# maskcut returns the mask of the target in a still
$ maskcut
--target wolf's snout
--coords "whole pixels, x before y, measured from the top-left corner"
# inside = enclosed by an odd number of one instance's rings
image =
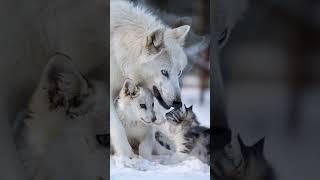
[[[153,86],[153,94],[156,98],[160,104],[160,105],[166,109],[170,109],[170,106],[166,104],[166,103],[163,99],[161,95],[161,94],[156,86]]]
[[[181,100],[179,101],[173,101],[172,107],[173,107],[177,109],[181,108],[182,107],[182,103]]]

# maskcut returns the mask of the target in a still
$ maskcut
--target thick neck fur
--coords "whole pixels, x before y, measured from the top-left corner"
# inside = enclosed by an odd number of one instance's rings
[[[116,111],[120,120],[125,127],[134,127],[138,125],[143,125],[143,124],[138,118],[134,116],[134,113],[130,107],[127,103],[129,103],[128,100],[123,97],[120,96],[115,102],[115,105]]]

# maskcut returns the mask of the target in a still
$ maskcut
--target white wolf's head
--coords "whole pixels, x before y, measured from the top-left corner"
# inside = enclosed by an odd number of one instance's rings
[[[140,120],[145,123],[147,124],[156,121],[156,118],[154,110],[154,103],[152,93],[147,89],[142,87],[136,86],[132,80],[128,79],[124,82],[124,84],[119,94],[119,98],[117,99],[116,106],[119,113],[129,119]]]
[[[144,43],[137,61],[139,63],[127,68],[129,72],[127,72],[128,76],[136,82],[139,82],[143,86],[151,90],[153,94],[164,108],[169,109],[171,106],[176,107],[181,107],[182,103],[181,102],[179,79],[187,63],[187,58],[183,49],[184,41],[189,31],[190,27],[191,26],[185,25],[173,29],[169,28],[157,29],[148,34],[143,42]]]

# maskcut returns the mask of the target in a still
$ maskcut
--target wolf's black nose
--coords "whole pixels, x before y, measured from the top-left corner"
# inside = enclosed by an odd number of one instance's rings
[[[156,121],[156,117],[154,117],[150,120],[153,122],[155,122]]]
[[[173,101],[173,102],[172,106],[177,109],[182,107],[182,102],[180,101]]]

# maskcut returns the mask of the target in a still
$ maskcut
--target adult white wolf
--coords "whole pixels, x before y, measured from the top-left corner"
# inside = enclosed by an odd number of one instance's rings
[[[163,107],[168,109],[172,106],[181,106],[180,88],[179,83],[179,78],[183,70],[187,63],[187,59],[183,49],[184,40],[189,31],[190,26],[186,25],[178,27],[173,29],[163,24],[158,18],[145,8],[140,6],[134,6],[131,2],[113,0],[110,4],[110,89],[110,131],[111,141],[117,154],[132,156],[134,155],[126,137],[125,130],[116,114],[112,101],[118,95],[125,78],[130,78],[136,83],[151,90],[153,94],[158,100]]]

